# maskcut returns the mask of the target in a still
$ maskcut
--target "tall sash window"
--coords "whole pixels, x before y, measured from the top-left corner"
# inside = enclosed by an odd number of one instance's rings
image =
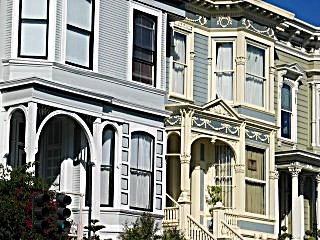
[[[19,31],[19,42],[18,53],[20,57],[45,58],[47,58],[47,46],[48,24],[48,0],[20,0],[20,8]]]
[[[246,70],[245,93],[245,101],[250,104],[256,105],[262,107],[264,106],[264,92],[265,70],[265,50],[251,45],[247,45],[247,57]]]
[[[94,0],[67,0],[67,22],[66,45],[66,63],[73,65],[82,67],[92,69],[93,61],[93,29],[94,7]]]
[[[226,100],[232,100],[233,98],[233,45],[232,43],[228,43],[218,42],[216,45],[216,72],[215,70],[216,78],[216,90],[219,97],[221,97]]]
[[[186,36],[180,33],[176,32],[174,32],[174,40],[173,45],[174,43],[173,58],[173,65],[172,86],[172,91],[179,94],[184,95],[185,93],[186,69],[187,71],[186,56]]]
[[[265,214],[266,200],[266,192],[265,185],[266,187],[265,174],[265,161],[264,150],[259,149],[247,146],[246,149],[246,204],[245,208],[247,212],[255,213],[260,214]]]
[[[134,11],[134,19],[133,42],[133,55],[132,76],[133,80],[139,82],[151,85],[155,85],[156,61],[156,21],[155,17],[149,15],[139,11]]]
[[[154,141],[152,137],[145,133],[138,132],[140,133],[133,133],[131,140],[131,149],[130,172],[130,207],[138,209],[151,210],[152,208],[152,198],[153,194],[152,189],[153,161]]]
[[[292,91],[290,86],[284,83],[281,89],[281,137],[287,138],[290,139],[291,137],[291,126],[292,106]]]

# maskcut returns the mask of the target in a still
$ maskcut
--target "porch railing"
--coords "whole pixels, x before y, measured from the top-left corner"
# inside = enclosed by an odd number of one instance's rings
[[[244,239],[241,235],[237,233],[237,231],[233,229],[230,225],[225,222],[226,221],[221,220],[221,227],[222,225],[221,231],[222,235],[226,236],[230,239],[235,240],[244,240]]]

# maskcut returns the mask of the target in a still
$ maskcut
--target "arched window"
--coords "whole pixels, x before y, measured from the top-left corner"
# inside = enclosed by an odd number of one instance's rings
[[[12,167],[17,167],[22,165],[26,163],[26,157],[24,149],[25,147],[25,118],[24,113],[20,110],[16,110],[12,115],[10,122],[10,140],[9,149],[8,164]]]
[[[137,132],[132,134],[131,141],[131,148],[130,171],[130,207],[138,209],[151,210],[152,208],[152,198],[153,194],[152,189],[153,164],[154,146],[154,142],[153,138],[149,135],[141,132]]]
[[[281,137],[287,138],[290,139],[291,137],[291,126],[292,106],[292,91],[290,86],[286,84],[283,84],[281,91]]]
[[[114,128],[108,125],[108,126],[104,128],[102,136],[102,152],[101,173],[100,198],[100,202],[101,206],[112,206],[113,204],[113,194],[114,188],[113,190],[114,183],[113,185],[114,163],[115,141],[115,132]]]

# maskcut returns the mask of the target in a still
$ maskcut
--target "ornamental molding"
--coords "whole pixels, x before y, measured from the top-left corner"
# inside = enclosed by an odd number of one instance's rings
[[[179,21],[174,21],[176,22],[170,22],[170,27],[174,29],[175,28],[177,28],[188,32],[192,32],[193,28],[193,27],[183,22]]]
[[[189,155],[181,155],[180,158],[180,163],[183,164],[190,164],[191,158],[191,156]]]
[[[270,142],[270,138],[268,134],[266,134],[256,131],[250,129],[246,129],[245,131],[246,135],[246,139],[247,137],[248,139],[264,143],[268,143]]]
[[[274,31],[273,29],[269,27],[265,27],[265,29],[264,30],[260,30],[255,27],[254,27],[253,23],[254,22],[248,19],[244,18],[241,22],[244,27],[249,30],[251,30],[257,33],[261,34],[266,35],[272,38],[274,37]]]
[[[193,23],[197,23],[201,25],[201,26],[205,25],[208,21],[206,17],[202,16],[198,16],[198,18],[196,19],[191,19],[187,17],[185,19],[188,21]]]
[[[225,28],[229,26],[230,25],[232,25],[232,20],[230,16],[219,16],[217,22],[217,24],[223,28]]]
[[[233,117],[224,107],[220,105],[215,105],[217,106],[214,106],[208,109],[209,111],[218,115],[226,116],[231,117]]]
[[[241,57],[236,57],[235,60],[236,64],[239,65],[245,65],[246,59],[246,57],[240,56]]]
[[[235,168],[235,172],[238,173],[245,173],[245,165],[241,164],[237,164],[233,167]]]
[[[279,172],[277,171],[269,171],[269,179],[275,180],[279,179]]]
[[[320,184],[320,174],[317,174],[316,177],[317,184]]]
[[[177,116],[178,115],[174,116],[170,116],[170,117],[165,119],[165,125],[170,126],[182,125],[181,124],[181,118],[182,120],[181,116]]]
[[[234,126],[227,123],[221,122],[217,120],[210,120],[198,117],[192,117],[192,126],[204,129],[217,131],[220,132],[231,135],[238,136],[239,136],[240,132],[240,128],[238,126]]]

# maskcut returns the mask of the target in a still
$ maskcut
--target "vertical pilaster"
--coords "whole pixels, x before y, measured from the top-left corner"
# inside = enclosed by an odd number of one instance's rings
[[[292,179],[292,239],[302,239],[304,238],[300,238],[301,233],[300,229],[301,229],[299,205],[298,202],[298,178],[300,171],[301,173],[301,168],[300,168],[296,166],[292,166],[288,168],[290,173],[291,173]]]
[[[245,78],[245,71],[246,51],[246,46],[245,33],[240,31],[238,37],[236,41],[237,41],[237,55],[235,60],[236,62],[236,73],[235,77],[236,81],[235,89],[237,90],[235,98],[235,104],[243,103],[244,101],[244,94]]]
[[[274,174],[274,216],[275,220],[274,233],[276,236],[278,235],[280,230],[279,228],[280,224],[279,207],[279,189],[278,185],[279,183],[279,179],[280,173],[277,171],[275,171]]]
[[[200,166],[196,166],[192,172],[191,174],[192,178],[191,185],[191,194],[192,192],[191,199],[192,204],[191,207],[191,215],[196,218],[199,222],[200,220]]]
[[[26,120],[26,129],[25,144],[26,162],[29,163],[34,163],[35,161],[35,156],[38,150],[38,143],[36,140],[37,128],[36,130],[37,118],[37,103],[33,102],[29,102],[28,105]],[[34,171],[35,169],[34,168],[30,169],[30,170]]]
[[[102,131],[100,126],[101,124],[101,118],[98,118],[94,121],[93,126],[93,136],[94,146],[96,154],[96,157],[94,162],[94,166],[92,169],[92,219],[100,219],[100,179],[102,156]]]

